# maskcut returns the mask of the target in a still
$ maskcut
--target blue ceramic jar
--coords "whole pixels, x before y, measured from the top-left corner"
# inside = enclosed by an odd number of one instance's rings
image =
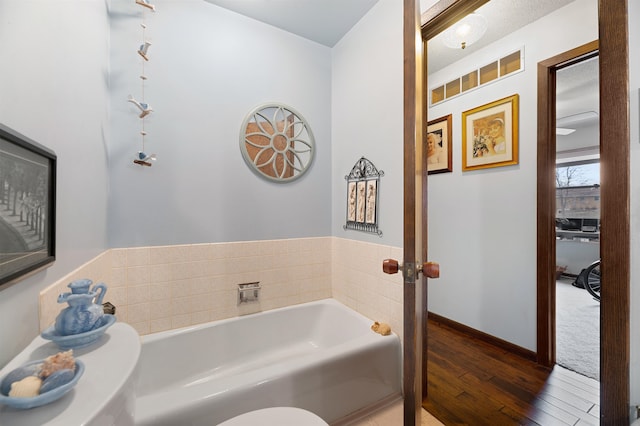
[[[57,333],[63,336],[77,334],[87,332],[99,327],[102,323],[103,312],[102,301],[107,288],[103,282],[90,289],[93,280],[87,279],[82,279],[71,282],[68,286],[71,290],[71,292],[59,294],[58,303],[68,303],[69,306],[62,310],[56,319],[54,328]]]

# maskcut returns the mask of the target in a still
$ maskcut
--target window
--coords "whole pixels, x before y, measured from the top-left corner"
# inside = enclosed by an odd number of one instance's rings
[[[461,95],[465,92],[496,80],[524,70],[524,47],[520,49],[495,60],[490,63],[471,71],[444,84],[440,84],[430,89],[431,95],[431,106],[451,98]]]
[[[600,216],[600,165],[598,159],[587,162],[577,162],[558,164],[556,168],[556,227],[560,232],[556,235],[562,238],[572,238],[576,236],[561,231],[577,231],[595,233],[599,232]],[[597,239],[597,233],[590,237]]]
[[[600,167],[599,160],[594,161],[558,164],[556,167],[556,185],[558,188],[565,187],[586,186],[599,185],[600,181]]]

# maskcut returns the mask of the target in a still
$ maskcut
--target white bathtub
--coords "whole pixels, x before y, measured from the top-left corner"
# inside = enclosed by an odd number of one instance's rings
[[[332,299],[317,301],[197,326],[143,336],[140,360],[140,379],[136,398],[135,421],[137,425],[215,425],[234,416],[253,410],[276,406],[293,406],[311,411],[330,423],[378,403],[401,395],[401,350],[399,338],[395,334],[382,336],[370,330],[372,321]]]

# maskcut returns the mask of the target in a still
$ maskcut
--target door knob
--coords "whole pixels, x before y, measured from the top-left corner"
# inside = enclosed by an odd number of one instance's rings
[[[401,266],[397,260],[393,259],[386,259],[384,260],[383,261],[383,272],[387,274],[395,274],[400,270]]]
[[[439,263],[435,262],[426,262],[422,264],[422,269],[421,267],[422,272],[426,277],[434,279],[439,278],[440,274],[440,268]]]
[[[440,277],[440,268],[439,263],[435,262],[426,262],[417,266],[417,272],[422,272],[426,277],[435,279]],[[383,272],[387,274],[396,274],[401,268],[402,270],[402,265],[398,261],[394,259],[384,259],[383,262]]]

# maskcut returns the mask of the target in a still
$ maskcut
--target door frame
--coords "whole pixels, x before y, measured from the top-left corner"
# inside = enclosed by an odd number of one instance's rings
[[[556,181],[555,177],[556,157],[556,136],[555,129],[557,97],[556,93],[557,71],[598,55],[599,42],[596,40],[554,56],[538,63],[538,102],[537,187],[537,318],[537,362],[549,368],[553,367],[556,362],[556,247],[555,220]]]
[[[630,164],[628,50],[628,20],[627,1],[611,0],[599,0],[598,20],[599,42],[600,144],[601,186],[601,230],[600,246],[602,286],[600,308],[600,422],[604,425],[629,424],[630,406],[630,215]],[[578,51],[564,56],[560,55],[538,63],[538,100],[537,239],[537,355],[539,364],[551,367],[555,364],[555,261],[555,70],[565,62],[571,60],[571,55],[580,56]]]
[[[600,135],[602,180],[601,185],[601,222],[604,230],[600,244],[603,280],[610,284],[602,289],[600,345],[601,349],[600,410],[601,425],[628,424],[630,407],[629,382],[630,306],[630,202],[629,194],[630,176],[628,52],[628,19],[627,0],[598,0],[598,21],[600,68]],[[555,341],[551,344],[549,331],[551,322],[555,323],[555,302],[550,288],[555,288],[555,240],[549,238],[555,231],[555,180],[550,184],[549,175],[555,168],[555,145],[551,163],[549,152],[549,140],[555,138],[554,119],[550,120],[548,103],[544,110],[538,105],[538,114],[537,237],[537,296],[538,310],[537,345],[538,362],[550,367],[555,359]],[[422,36],[426,41],[454,22],[483,4],[487,0],[441,0],[423,14]],[[539,78],[538,90],[549,96],[549,80],[542,88]],[[426,392],[426,367],[423,372],[423,391]],[[427,71],[425,66],[423,87],[427,88]],[[427,344],[425,331],[423,341],[423,354]],[[425,106],[422,125],[427,123]],[[422,327],[426,331],[426,315]]]

